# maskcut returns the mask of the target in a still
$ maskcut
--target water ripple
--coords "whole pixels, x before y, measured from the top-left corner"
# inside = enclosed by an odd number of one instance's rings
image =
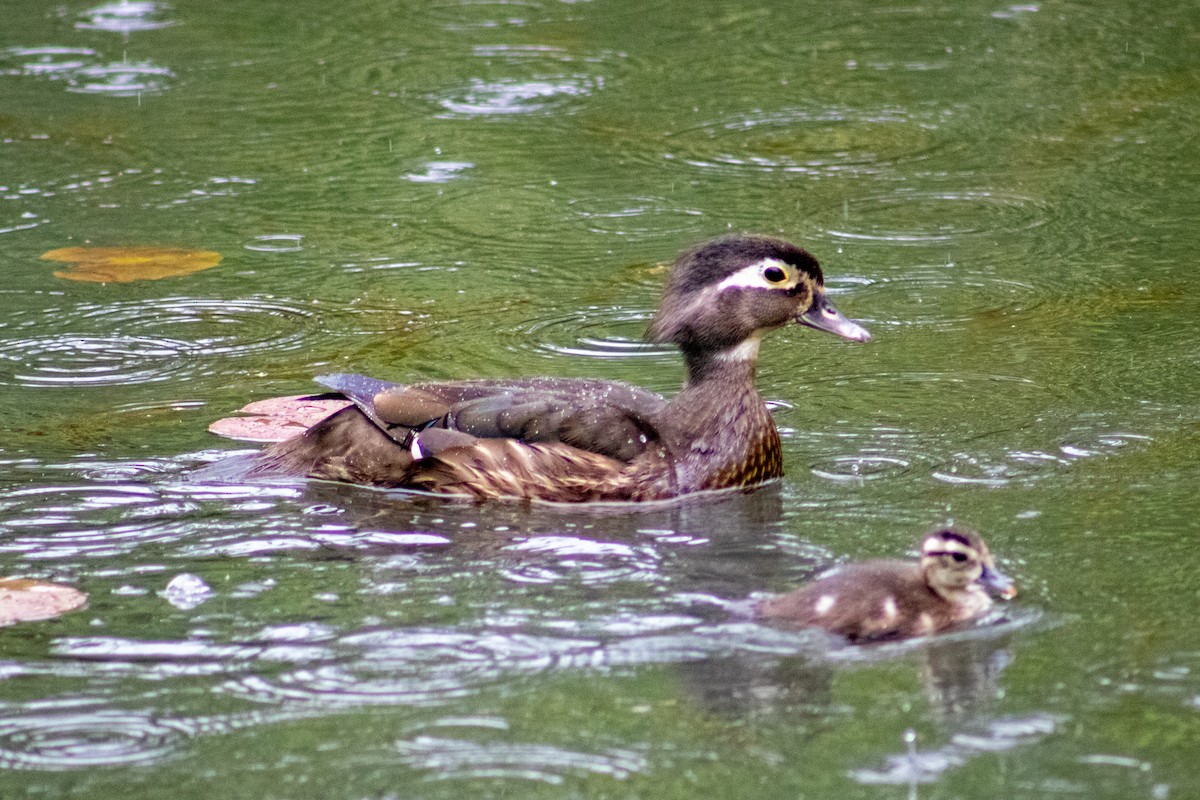
[[[523,27],[531,22],[544,19],[547,13],[543,3],[532,0],[447,0],[431,4],[429,9],[434,18],[442,21],[447,31],[468,31],[474,29],[484,29],[488,30],[515,27]]]
[[[230,175],[199,177],[183,173],[171,172],[162,168],[144,169],[131,167],[127,169],[72,173],[66,176],[0,186],[0,199],[18,202],[22,208],[30,208],[34,203],[61,208],[64,202],[102,208],[163,209],[199,203],[215,199],[238,197],[252,190],[257,184],[256,179]],[[31,209],[23,219],[34,213]]]
[[[1015,481],[1026,482],[1053,475],[1066,461],[1053,454],[1035,450],[1006,452],[998,455],[987,453],[956,452],[941,466],[932,473],[933,477],[945,483],[961,485],[976,485],[994,487],[1006,486]]]
[[[580,218],[591,232],[615,235],[632,239],[659,239],[665,235],[688,233],[698,237],[703,229],[703,212],[689,208],[681,208],[664,198],[653,196],[634,196],[622,197],[603,194],[595,197],[575,199],[570,200],[568,205]]]
[[[1031,197],[992,190],[963,190],[929,191],[902,189],[886,194],[847,199],[837,211],[825,214],[828,221],[822,225],[826,234],[833,239],[920,245],[953,242],[966,237],[991,236],[1029,230],[1045,224],[1049,218],[1046,203]]]
[[[861,281],[862,285],[855,287],[855,300],[857,307],[873,310],[872,324],[897,327],[946,328],[958,327],[982,315],[999,312],[1014,313],[1027,310],[1042,302],[1047,292],[1029,283],[999,277],[984,271],[949,263],[938,265],[913,265],[869,281]]]
[[[662,156],[668,162],[709,171],[737,174],[767,173],[825,175],[846,172],[869,174],[900,163],[928,158],[934,151],[947,145],[928,127],[912,119],[909,111],[898,108],[867,110],[844,107],[814,109],[797,108],[771,112],[757,111],[750,114],[710,121],[669,134],[665,141],[670,150]]]
[[[31,488],[8,488],[0,492],[0,512],[7,532],[0,547],[0,552],[18,554],[27,559],[62,559],[84,557],[109,557],[128,552],[146,543],[167,541],[179,535],[178,525],[173,522],[179,515],[195,510],[196,506],[183,502],[169,502],[155,489],[129,484],[115,485],[43,486]]]
[[[1090,459],[1127,456],[1147,448],[1154,436],[1134,430],[1131,420],[1088,413],[1063,417],[1047,416],[1032,420],[1031,413],[1015,410],[1010,419],[998,412],[988,412],[975,427],[964,425],[953,431],[938,426],[936,420],[907,419],[907,426],[878,426],[861,431],[845,430],[802,433],[788,429],[788,440],[805,439],[801,449],[810,454],[809,467],[815,476],[842,483],[929,477],[948,484],[998,487],[1052,479]],[[943,410],[954,403],[953,395],[937,406]]]
[[[838,404],[837,414],[848,403],[871,401],[874,417],[882,424],[892,415],[897,426],[908,426],[930,420],[936,425],[949,414],[960,412],[954,419],[970,419],[970,409],[978,408],[981,399],[1006,398],[1006,405],[989,410],[994,426],[1006,421],[1025,421],[1030,413],[1035,413],[1064,398],[1058,396],[1061,388],[1020,376],[998,374],[946,371],[947,372],[901,372],[848,375],[813,379],[806,398],[812,406],[828,402]],[[888,398],[887,407],[905,408],[904,414],[891,415],[876,402],[881,397]]]
[[[760,655],[793,655],[802,651],[815,652],[814,647],[821,639],[811,631],[779,631],[752,623],[733,622],[714,625],[703,625],[659,635],[637,636],[616,640],[605,645],[575,652],[569,659],[561,659],[558,666],[565,669],[607,669],[655,664],[674,664],[701,661],[747,651]]]
[[[39,701],[25,705],[18,716],[0,716],[0,769],[22,769],[56,771],[98,767],[158,764],[176,755],[196,737],[228,734],[235,731],[305,718],[305,710],[275,709],[234,714],[165,719],[148,711],[98,707],[92,700],[67,699]]]
[[[132,664],[139,663],[149,671],[154,672],[154,664],[158,662],[164,665],[200,664],[207,663],[215,666],[223,662],[244,661],[259,655],[262,648],[243,645],[225,645],[202,641],[148,641],[109,637],[73,637],[56,640],[52,649],[53,655],[79,661],[91,661]]]
[[[61,770],[107,766],[146,765],[161,762],[179,750],[188,738],[183,727],[169,720],[159,720],[148,711],[93,709],[41,711],[27,707],[16,717],[0,718],[0,766],[11,769]]]
[[[644,341],[645,331],[652,317],[652,311],[617,306],[613,307],[592,306],[548,319],[541,319],[524,326],[515,332],[509,348],[521,350],[532,350],[558,356],[599,358],[603,359],[622,358],[655,359],[673,363],[676,351],[673,347],[649,344]]]
[[[170,87],[168,82],[175,74],[168,68],[147,61],[137,62],[122,62],[87,66],[74,71],[67,77],[67,91],[88,94],[100,94],[116,97],[135,97],[142,94],[159,93]]]
[[[190,348],[186,342],[152,337],[110,337],[61,334],[6,342],[2,360],[17,363],[8,369],[0,368],[0,383],[28,387],[76,387],[82,385],[125,385],[167,380],[187,369],[186,356]]]
[[[126,34],[134,32],[160,29],[174,25],[176,21],[162,18],[169,7],[149,0],[120,0],[85,10],[80,16],[84,18],[76,22],[75,27],[82,30],[94,30]]]
[[[1073,430],[1059,445],[1059,453],[1069,459],[1115,455],[1119,453],[1140,449],[1152,441],[1152,436],[1116,430],[1093,430]]]
[[[508,674],[538,672],[554,666],[557,656],[577,649],[585,643],[516,634],[468,633],[428,629],[356,633],[342,638],[338,644],[343,649],[363,651],[359,660],[340,665],[328,664],[272,676],[246,676],[217,686],[216,691],[260,703],[300,703],[342,708],[385,704],[408,705],[437,705],[465,695]]]
[[[217,486],[183,483],[171,485],[159,479],[142,484],[130,480],[126,473],[102,462],[70,465],[70,475],[115,475],[113,484],[91,481],[78,484],[0,487],[0,516],[4,521],[0,552],[28,560],[51,560],[98,559],[124,555],[148,546],[171,546],[186,557],[194,551],[209,555],[240,544],[245,547],[271,539],[296,539],[296,546],[310,550],[341,544],[324,544],[320,537],[327,532],[302,513],[294,518],[264,517],[265,512],[278,510],[298,496],[299,488],[293,485]],[[195,457],[184,457],[161,465],[130,462],[126,466],[140,476],[157,471],[178,472],[195,463]],[[44,476],[47,466],[35,462],[26,468]],[[355,538],[373,541],[379,534]]]
[[[648,767],[648,760],[638,752],[624,749],[614,749],[599,753],[584,753],[549,744],[501,742],[481,742],[421,735],[397,743],[401,764],[427,771],[426,780],[495,779],[517,779],[559,785],[569,776],[600,775],[623,779]]]
[[[129,304],[111,304],[85,315],[91,319],[101,319],[107,324],[119,324],[125,329],[133,331],[162,329],[173,331],[193,331],[188,338],[194,355],[239,355],[266,350],[291,350],[303,346],[308,330],[317,324],[317,313],[292,302],[257,298],[222,300],[177,297]]]
[[[45,77],[52,79],[66,78],[88,65],[91,60],[99,56],[93,49],[55,46],[46,47],[13,47],[0,51],[0,75]]]
[[[125,61],[105,63],[101,54],[91,49],[54,46],[29,48],[17,47],[0,51],[0,75],[24,76],[64,82],[67,92],[105,95],[115,97],[132,97],[166,91],[175,76],[170,68],[148,61]]]
[[[862,6],[836,16],[834,23],[822,32],[830,41],[829,57],[843,61],[846,71],[886,72],[895,70],[915,72],[926,72],[945,69],[954,63],[952,55],[954,49],[945,45],[947,30],[958,30],[963,18],[952,4],[930,4],[919,8],[904,5]],[[880,30],[890,31],[887,37],[878,34]],[[957,36],[950,35],[948,41],[957,41]]]
[[[504,546],[504,552],[520,554],[520,563],[500,570],[502,575],[517,583],[549,584],[572,580],[591,585],[625,581],[655,582],[661,580],[659,569],[660,557],[655,548],[614,543],[561,535],[534,536],[520,543]]]
[[[598,91],[604,84],[601,78],[585,75],[549,76],[531,79],[506,79],[487,81],[475,78],[463,86],[448,90],[431,98],[445,110],[441,118],[543,114],[561,115],[572,110],[573,105],[567,102],[573,98],[585,97]]]
[[[26,211],[14,217],[10,217],[7,222],[0,221],[0,234],[10,233],[34,228],[46,221],[46,220],[34,212]],[[4,187],[0,187],[0,192],[4,191]]]
[[[438,184],[445,183],[462,178],[466,171],[474,168],[475,164],[471,162],[461,161],[429,161],[423,165],[424,169],[419,172],[413,172],[402,176],[406,180],[413,183],[427,183]]]
[[[200,640],[156,641],[108,637],[71,637],[54,640],[51,652],[64,661],[56,661],[48,672],[59,677],[94,677],[99,674],[130,677],[148,681],[157,681],[173,678],[236,674],[243,671],[252,663],[304,665],[331,660],[335,655],[329,648],[301,640],[291,641],[283,640],[269,629],[261,635],[262,642],[226,644]]]
[[[437,225],[444,235],[470,247],[481,241],[487,241],[492,248],[506,248],[521,254],[526,264],[532,253],[539,251],[552,255],[557,265],[561,265],[562,249],[562,234],[556,225],[547,223],[547,212],[565,202],[565,192],[550,184],[500,185],[487,184],[479,185],[463,183],[464,187],[442,193],[430,212],[438,217]]]
[[[818,460],[810,464],[811,471],[817,476],[839,482],[855,482],[896,477],[909,471],[912,466],[912,459],[903,457],[879,453],[862,453],[854,455],[834,456]]]
[[[627,66],[625,54],[613,50],[581,51],[553,44],[523,43],[474,44],[466,54],[454,46],[414,47],[398,52],[381,53],[377,47],[365,47],[356,53],[331,61],[327,66],[329,80],[348,90],[366,90],[375,96],[405,102],[416,97],[434,105],[440,118],[504,118],[569,114],[580,106],[579,101],[602,89],[608,77]],[[413,75],[438,76],[436,83],[414,90]],[[468,3],[463,8],[478,8],[484,4]],[[351,53],[343,47],[342,54]]]
[[[624,53],[614,51],[582,52],[573,51],[564,47],[540,44],[481,44],[473,46],[472,55],[489,63],[512,64],[611,64],[622,62],[625,58]]]
[[[1045,431],[1041,437],[1047,444],[1043,448],[1010,446],[1000,451],[962,451],[954,453],[931,474],[936,480],[951,484],[999,487],[1017,483],[1024,484],[1058,475],[1081,460],[1127,454],[1142,449],[1153,440],[1151,436],[1101,428],[1092,428],[1084,423],[1075,423],[1065,432]]]
[[[850,771],[850,777],[860,783],[870,785],[910,785],[936,782],[947,771],[963,766],[972,758],[1034,744],[1056,732],[1067,720],[1063,716],[1046,713],[1035,713],[1025,717],[1007,717],[989,721],[977,730],[956,734],[949,743],[933,750],[918,751],[914,745],[910,752],[887,757],[885,766],[876,769],[864,768]]]
[[[290,351],[305,347],[321,326],[316,312],[285,300],[250,298],[227,300],[175,297],[101,304],[87,303],[65,308],[51,308],[12,314],[0,327],[0,335],[7,334],[0,358],[0,384],[34,387],[122,385],[161,381],[205,369],[205,357],[237,357],[268,351]],[[81,332],[39,333],[48,326],[114,330],[118,333]],[[26,331],[40,331],[28,337],[19,336]]]
[[[279,674],[239,676],[214,687],[218,692],[258,703],[296,707],[350,708],[381,705],[436,706],[473,695],[482,687],[500,680],[558,670],[600,670],[641,665],[688,662],[741,651],[786,655],[815,644],[811,635],[779,631],[746,622],[699,627],[695,618],[679,615],[666,615],[645,626],[618,614],[577,632],[598,634],[598,638],[489,631],[474,633],[440,629],[379,630],[346,635],[325,647],[343,655],[343,663],[319,663]],[[647,635],[629,635],[631,625],[639,631],[675,630]]]
[[[265,234],[254,237],[252,241],[243,245],[245,249],[256,252],[275,253],[290,253],[304,251],[302,234]]]

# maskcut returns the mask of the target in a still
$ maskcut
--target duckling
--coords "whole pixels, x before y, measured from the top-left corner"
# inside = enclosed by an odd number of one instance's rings
[[[921,545],[921,560],[917,563],[894,560],[877,560],[843,566],[791,592],[765,599],[756,607],[756,617],[782,627],[820,627],[856,643],[921,636],[940,632],[983,615],[992,605],[989,592],[1008,600],[1017,594],[1013,582],[996,568],[986,545],[978,533],[965,527],[942,527],[927,533]]]
[[[683,353],[687,376],[682,390],[670,400],[626,383],[592,379],[536,378],[397,384],[353,374],[324,375],[315,380],[354,402],[295,437],[272,445],[254,456],[248,475],[295,475],[479,499],[510,498],[550,502],[639,501],[661,500],[700,491],[752,487],[783,474],[781,443],[769,411],[755,387],[754,376],[762,334],[792,322],[859,342],[869,341],[869,332],[837,311],[825,293],[822,270],[814,256],[785,240],[752,234],[718,238],[683,253],[673,266],[647,338],[677,345]]]

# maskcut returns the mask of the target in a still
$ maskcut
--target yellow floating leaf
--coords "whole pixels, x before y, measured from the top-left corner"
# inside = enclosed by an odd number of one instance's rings
[[[9,577],[0,579],[0,626],[13,624],[19,622],[50,619],[84,606],[87,601],[87,594],[68,586],[21,578]]]
[[[71,247],[52,250],[42,254],[41,259],[63,262],[73,265],[71,269],[53,272],[55,277],[78,281],[99,282],[128,282],[140,280],[153,280],[192,273],[216,266],[222,259],[221,254],[211,251],[200,251],[148,246],[134,247]]]

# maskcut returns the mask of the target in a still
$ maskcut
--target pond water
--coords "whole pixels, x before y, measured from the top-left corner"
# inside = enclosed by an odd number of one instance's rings
[[[0,0],[0,392],[0,573],[70,582],[91,594],[88,610],[0,630],[0,796],[339,798],[536,797],[1195,797],[1200,776],[1200,635],[1197,625],[1200,352],[1197,197],[1200,168],[1200,10],[1195,4],[944,2],[729,3],[521,0],[30,3]],[[400,380],[544,374],[620,378],[666,393],[678,388],[681,364],[673,352],[639,346],[668,262],[682,247],[730,230],[784,234],[820,257],[839,306],[876,335],[861,347],[794,327],[766,340],[758,381],[783,433],[787,477],[760,492],[641,511],[454,505],[315,481],[221,486],[187,481],[190,470],[246,446],[209,435],[207,425],[251,400],[310,391],[313,374],[351,370]],[[735,604],[756,592],[783,591],[840,560],[909,554],[926,526],[951,517],[979,527],[1022,592],[999,625],[927,642],[854,651],[747,622]],[[175,247],[220,252],[221,265],[192,275],[111,285],[61,280],[43,252],[87,245]]]

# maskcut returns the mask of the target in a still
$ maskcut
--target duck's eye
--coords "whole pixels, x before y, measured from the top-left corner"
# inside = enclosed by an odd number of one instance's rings
[[[970,558],[967,554],[960,552],[954,552],[950,554],[950,555],[954,562],[959,563],[965,563]]]
[[[762,275],[768,282],[775,283],[780,283],[786,280],[787,274],[785,270],[778,266],[769,266],[763,269]]]

